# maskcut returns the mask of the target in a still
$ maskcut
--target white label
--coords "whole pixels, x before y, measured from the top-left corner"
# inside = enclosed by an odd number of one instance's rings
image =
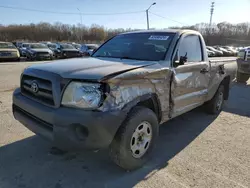
[[[168,36],[163,36],[155,35],[151,35],[149,38],[149,40],[166,40],[170,37]]]

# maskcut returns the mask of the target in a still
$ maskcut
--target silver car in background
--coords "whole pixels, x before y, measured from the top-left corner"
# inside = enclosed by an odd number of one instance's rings
[[[82,46],[81,44],[80,52],[82,55],[83,56],[90,56],[93,52],[95,50],[100,46],[96,44],[83,44]]]

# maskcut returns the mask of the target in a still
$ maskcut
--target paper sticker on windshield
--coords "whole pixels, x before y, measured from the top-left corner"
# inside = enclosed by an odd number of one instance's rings
[[[155,35],[151,35],[149,38],[149,40],[166,40],[170,37],[168,36],[163,36]]]

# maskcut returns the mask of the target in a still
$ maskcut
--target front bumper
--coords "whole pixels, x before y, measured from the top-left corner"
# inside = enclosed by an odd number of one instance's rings
[[[71,52],[65,51],[63,52],[62,53],[62,58],[69,58],[80,57],[81,55],[82,54],[75,52]]]
[[[39,55],[31,56],[33,59],[38,60],[49,60],[53,58],[53,57],[52,53],[51,55]]]
[[[20,58],[21,57],[17,55],[13,55],[11,56],[0,56],[0,60],[16,60]]]
[[[108,112],[86,111],[80,109],[76,109],[64,107],[56,108],[49,107],[39,103],[22,95],[19,88],[14,91],[13,96],[13,114],[16,120],[20,122],[29,129],[35,133],[44,137],[52,141],[54,146],[66,150],[79,150],[85,148],[97,149],[107,147],[112,141],[119,127],[122,123],[126,116],[126,113],[122,111]]]

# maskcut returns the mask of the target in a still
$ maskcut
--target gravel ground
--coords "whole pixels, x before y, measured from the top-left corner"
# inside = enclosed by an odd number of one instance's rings
[[[0,188],[46,188],[97,187],[145,187],[149,188],[162,187],[174,188],[183,187],[223,187],[227,188],[236,187],[250,187],[250,81],[247,85],[237,84],[232,88],[229,101],[225,105],[224,111],[218,117],[205,114],[201,109],[197,109],[168,122],[160,128],[160,135],[153,160],[139,170],[132,172],[125,172],[113,164],[108,157],[108,150],[94,151],[84,151],[80,153],[57,153],[51,152],[51,147],[50,143],[35,135],[15,120],[12,115],[11,108],[12,93],[13,89],[19,85],[19,79],[21,71],[30,64],[22,62],[13,64],[0,64]]]

